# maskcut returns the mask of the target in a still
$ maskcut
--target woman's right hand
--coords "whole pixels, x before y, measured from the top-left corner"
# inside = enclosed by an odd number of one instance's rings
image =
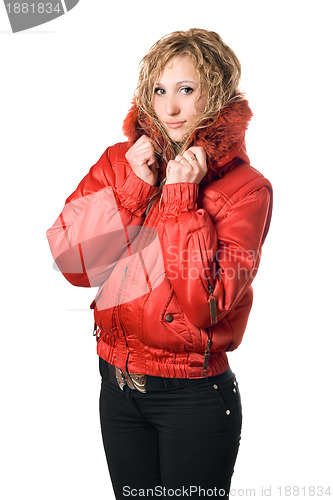
[[[125,156],[135,174],[145,182],[151,185],[156,185],[158,177],[158,163],[156,153],[162,153],[161,148],[152,139],[145,135],[142,135],[127,152]]]

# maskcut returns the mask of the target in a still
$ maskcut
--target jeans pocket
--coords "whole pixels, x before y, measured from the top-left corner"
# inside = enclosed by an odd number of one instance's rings
[[[221,421],[225,427],[226,431],[228,432],[229,436],[232,428],[232,410],[230,407],[230,397],[228,397],[228,388],[218,384],[212,384],[212,388],[222,411],[220,415]]]
[[[228,419],[230,432],[240,435],[242,424],[242,409],[240,396],[238,386],[238,384],[235,377],[225,383],[219,385],[214,383],[213,387],[216,397],[220,403],[221,407],[224,411],[224,416]]]
[[[233,390],[233,395],[235,404],[236,412],[237,410],[238,420],[239,432],[241,432],[243,416],[242,409],[241,397],[240,394],[237,380],[235,378]]]
[[[221,405],[223,410],[225,411],[226,415],[228,415],[228,406],[225,397],[224,389],[222,388],[217,384],[213,384],[213,389],[216,396]]]

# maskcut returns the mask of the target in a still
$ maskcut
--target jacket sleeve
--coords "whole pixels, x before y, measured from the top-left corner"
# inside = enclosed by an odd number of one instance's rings
[[[111,160],[113,154],[117,152],[118,144],[107,149],[98,161],[80,183],[75,191],[66,201],[62,212],[51,228],[47,230],[47,236],[52,254],[58,267],[68,281],[74,285],[86,287],[100,286],[108,277],[117,261],[138,233],[143,221],[143,214],[151,197],[155,194],[157,188],[141,180],[132,170],[124,158],[120,163],[119,171],[113,167]]]
[[[271,190],[265,186],[255,189],[242,198],[217,213],[213,220],[204,208],[197,209],[198,184],[180,183],[163,186],[163,211],[164,225],[162,233],[162,244],[166,272],[185,314],[194,326],[204,329],[220,321],[237,303],[248,289],[258,269],[261,247],[269,226],[271,206]]]

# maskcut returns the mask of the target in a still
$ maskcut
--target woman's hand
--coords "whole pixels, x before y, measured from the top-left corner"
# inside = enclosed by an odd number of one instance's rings
[[[183,155],[177,155],[175,159],[169,161],[166,172],[166,184],[179,183],[183,182],[199,184],[207,172],[206,153],[203,147],[191,147],[189,150],[185,151]]]
[[[162,151],[155,141],[143,134],[127,152],[125,156],[136,175],[148,184],[156,185],[158,177],[158,163],[156,153],[162,153]]]

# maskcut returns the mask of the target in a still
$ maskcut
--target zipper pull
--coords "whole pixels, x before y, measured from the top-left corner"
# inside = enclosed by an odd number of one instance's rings
[[[210,310],[210,315],[211,323],[212,325],[217,323],[217,314],[216,303],[216,299],[213,292],[215,292],[214,291],[213,287],[209,284],[208,287],[210,294],[209,300]]]
[[[204,356],[204,359],[202,373],[203,376],[207,375],[208,361],[209,363],[210,349],[211,341],[212,340],[208,339],[206,349]]]

